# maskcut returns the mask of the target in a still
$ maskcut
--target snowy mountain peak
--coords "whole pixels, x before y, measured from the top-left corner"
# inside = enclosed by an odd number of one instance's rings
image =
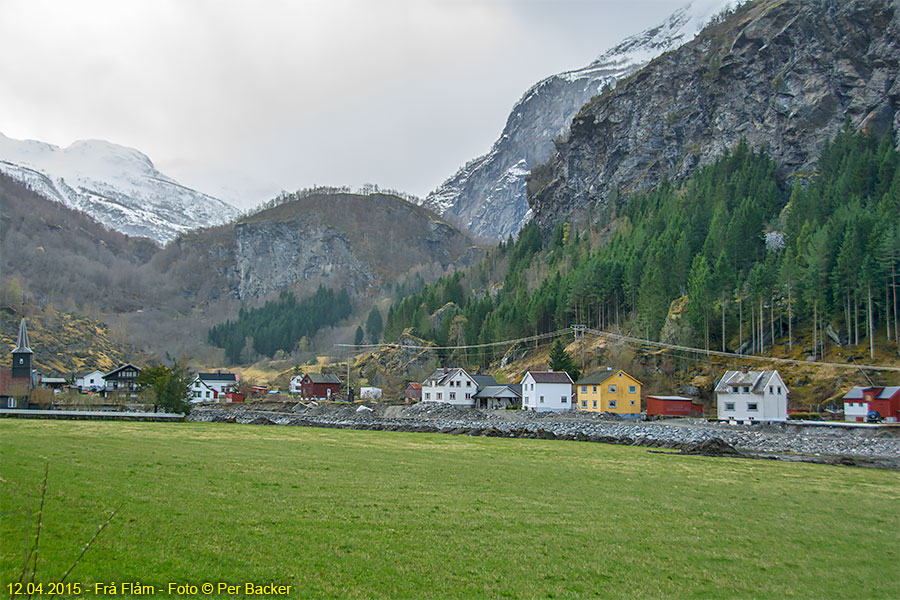
[[[149,157],[135,149],[100,140],[79,140],[65,148],[33,140],[15,140],[0,133],[0,171],[27,185],[40,194],[86,213],[108,227],[130,235],[147,236],[163,244],[190,229],[221,224],[237,216],[238,210],[222,201],[184,186],[158,171]]]
[[[697,33],[717,15],[738,6],[744,0],[693,0],[674,12],[662,23],[630,37],[604,52],[588,66],[548,77],[531,87],[514,106],[501,135],[488,154],[470,161],[428,196],[422,203],[439,214],[452,213],[477,235],[492,238],[504,238],[518,232],[531,216],[527,202],[525,176],[532,167],[547,160],[554,151],[553,139],[566,133],[573,117],[584,104],[607,86],[614,86],[617,81],[634,73],[654,58],[693,39]]]

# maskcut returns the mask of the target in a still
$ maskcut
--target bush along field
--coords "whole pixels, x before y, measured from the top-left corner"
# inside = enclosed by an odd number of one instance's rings
[[[156,596],[168,595],[168,584],[229,583],[246,592],[245,584],[290,586],[290,598],[895,598],[900,585],[897,522],[900,473],[832,466],[652,453],[642,448],[571,442],[205,423],[172,424],[3,420],[0,424],[0,569],[4,594],[15,581],[56,582],[75,564],[65,581],[79,584],[85,597],[95,596],[96,585],[116,583],[118,597],[138,596],[121,590],[123,581],[153,587]],[[105,522],[109,522],[78,562],[79,554]]]

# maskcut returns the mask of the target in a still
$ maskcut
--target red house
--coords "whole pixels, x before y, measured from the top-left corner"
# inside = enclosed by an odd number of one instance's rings
[[[329,399],[337,396],[340,391],[341,383],[337,376],[329,374],[306,373],[301,380],[301,397],[313,399]]]
[[[422,383],[412,382],[408,384],[405,390],[405,398],[407,402],[416,402],[421,401],[422,397]]]
[[[877,411],[886,422],[897,422],[900,418],[900,387],[895,386],[891,387],[854,387],[843,397],[845,421],[854,421],[865,422],[869,411]]]
[[[647,412],[648,416],[680,416],[703,417],[703,405],[700,403],[688,397],[672,396],[657,396],[649,395],[647,398]]]

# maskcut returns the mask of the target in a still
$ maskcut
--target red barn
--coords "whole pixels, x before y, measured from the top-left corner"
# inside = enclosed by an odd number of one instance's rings
[[[422,383],[412,382],[408,384],[405,390],[405,397],[408,402],[416,402],[421,401],[422,397]]]
[[[335,397],[340,393],[341,383],[337,376],[329,374],[306,373],[301,380],[301,397],[305,398],[320,399],[327,399]]]
[[[647,414],[650,416],[682,416],[703,417],[703,405],[700,403],[688,397],[672,396],[657,396],[649,395],[647,398]]]
[[[900,386],[890,387],[854,387],[843,397],[845,418],[846,421],[854,421],[865,422],[869,411],[877,411],[886,422],[897,422],[900,418]]]

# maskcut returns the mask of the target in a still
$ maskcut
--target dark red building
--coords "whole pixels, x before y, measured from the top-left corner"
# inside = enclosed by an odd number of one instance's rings
[[[862,422],[866,421],[868,413],[872,411],[878,412],[886,422],[897,422],[900,418],[900,386],[890,387],[854,387],[843,397],[845,417],[845,421],[857,421]]]
[[[405,390],[405,397],[408,402],[416,402],[421,401],[422,397],[422,383],[412,382],[408,384]]]
[[[647,397],[647,412],[648,416],[680,416],[703,417],[703,405],[700,403],[688,397],[672,396],[655,396],[651,395]]]
[[[329,399],[338,395],[341,387],[341,382],[337,376],[329,374],[306,373],[301,380],[301,397],[305,398],[320,399]]]

